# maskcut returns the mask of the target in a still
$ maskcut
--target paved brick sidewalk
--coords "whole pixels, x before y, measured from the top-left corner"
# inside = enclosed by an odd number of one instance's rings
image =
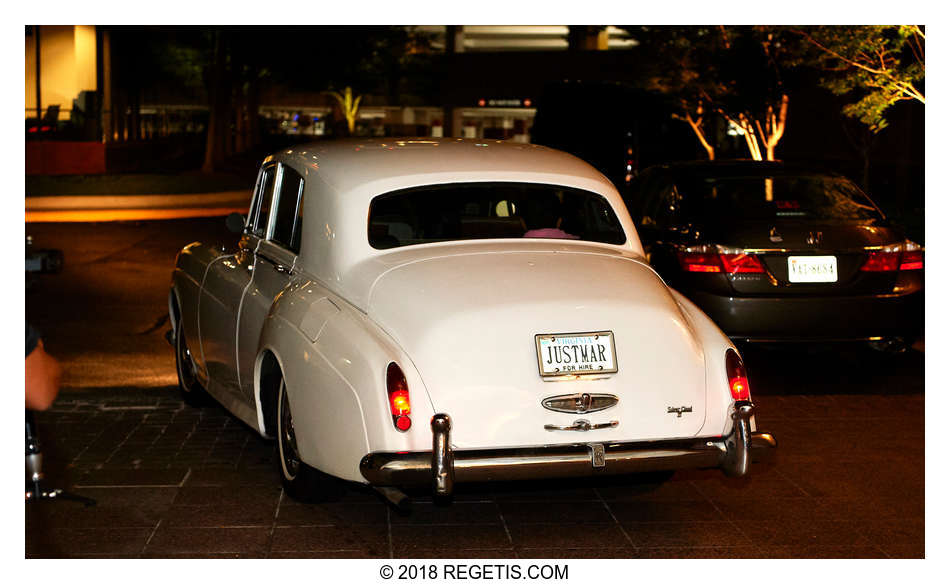
[[[99,500],[95,508],[67,501],[27,505],[26,557],[358,557],[363,558],[704,557],[924,557],[923,399],[921,395],[885,396],[763,396],[758,423],[780,437],[779,455],[772,464],[754,466],[751,478],[727,479],[717,471],[680,472],[663,484],[619,478],[592,482],[512,483],[460,487],[453,504],[436,507],[425,494],[418,493],[408,516],[392,510],[367,488],[349,487],[339,502],[302,506],[282,494],[271,445],[219,407],[189,408],[168,388],[74,393],[63,395],[52,410],[37,416],[50,483]]]

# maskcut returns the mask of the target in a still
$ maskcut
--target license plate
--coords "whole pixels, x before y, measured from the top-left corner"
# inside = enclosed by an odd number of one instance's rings
[[[618,372],[613,333],[609,331],[584,333],[546,334],[535,335],[539,369],[541,377],[614,373]]]
[[[836,256],[789,256],[788,261],[788,277],[790,283],[834,282],[838,280]]]

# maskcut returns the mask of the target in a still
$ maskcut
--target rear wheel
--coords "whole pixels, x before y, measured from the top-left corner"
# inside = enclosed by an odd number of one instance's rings
[[[190,405],[199,406],[207,403],[207,395],[197,379],[194,363],[186,342],[182,326],[180,322],[175,333],[176,363],[180,392],[184,401]]]
[[[340,481],[309,466],[301,460],[297,446],[295,427],[284,380],[281,379],[277,399],[277,451],[282,480],[285,491],[294,499],[304,502],[319,502],[336,498],[342,492],[342,485]]]

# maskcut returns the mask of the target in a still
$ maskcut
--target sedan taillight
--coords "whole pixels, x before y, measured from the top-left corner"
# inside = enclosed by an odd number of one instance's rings
[[[399,430],[405,432],[411,427],[411,421],[410,417],[411,409],[408,387],[405,376],[400,367],[396,363],[392,362],[388,366],[386,380],[389,404],[393,420],[394,426]]]
[[[908,240],[905,243],[899,268],[901,270],[914,270],[923,269],[923,249],[917,244]]]
[[[685,247],[678,250],[677,255],[681,267],[684,271],[693,272],[720,273],[724,272],[728,274],[747,273],[765,273],[765,268],[757,255],[745,253],[743,250],[715,245],[700,245]]]
[[[681,267],[684,271],[693,272],[720,273],[722,269],[718,254],[712,246],[703,245],[682,248],[676,253]]]
[[[735,350],[729,348],[726,353],[726,368],[728,383],[732,397],[737,401],[750,399],[750,392],[747,374],[741,359]]]
[[[734,274],[737,273],[765,273],[764,267],[760,259],[755,255],[743,253],[721,253],[720,257],[723,263],[726,273]]]
[[[860,271],[873,272],[880,272],[912,270],[923,269],[923,250],[919,245],[907,239],[904,243],[887,246],[879,251],[870,251],[866,260]]]

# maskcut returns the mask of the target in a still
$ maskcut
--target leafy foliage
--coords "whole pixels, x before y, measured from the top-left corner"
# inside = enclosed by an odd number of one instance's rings
[[[652,67],[645,87],[670,97],[678,106],[679,112],[673,116],[689,124],[711,158],[714,157],[715,135],[711,135],[707,122],[711,113],[717,113],[744,136],[752,157],[761,158],[763,145],[770,158],[783,131],[788,99],[784,84],[784,73],[794,62],[794,47],[799,40],[782,27],[756,26],[678,26],[674,27],[630,27],[626,30],[639,41]]]
[[[925,104],[923,87],[925,71],[924,62],[924,47],[925,35],[922,27],[910,25],[894,26],[823,26],[795,30],[805,40],[808,51],[803,57],[803,63],[818,67],[823,73],[820,83],[835,94],[853,97],[853,101],[843,108],[843,113],[864,123],[875,133],[887,126],[886,111],[898,101],[915,100]]]

